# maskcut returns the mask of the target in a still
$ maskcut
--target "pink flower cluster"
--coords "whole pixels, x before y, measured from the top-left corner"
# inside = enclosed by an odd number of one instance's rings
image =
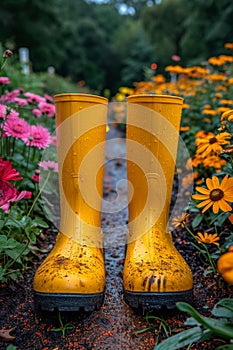
[[[44,97],[38,95],[33,93],[27,92],[23,93],[23,88],[19,88],[12,91],[6,93],[0,97],[0,102],[5,103],[16,103],[16,105],[24,106],[29,105],[33,105],[34,107],[32,110],[33,115],[37,117],[46,116],[49,118],[51,118],[55,116],[55,107],[53,102],[53,98],[47,94],[44,95]],[[0,77],[0,84],[4,85],[9,84],[11,83],[8,77]],[[18,96],[23,95],[20,97]]]
[[[11,181],[17,181],[22,179],[23,178],[19,176],[19,172],[15,170],[12,166],[11,162],[8,160],[4,161],[1,157],[0,160],[0,208],[6,212],[4,213],[8,213],[9,209],[11,203],[14,202],[18,201],[24,198],[27,199],[27,198],[31,198],[32,194],[31,192],[27,191],[23,191],[19,192],[16,188]]]
[[[0,84],[3,84],[1,85],[6,84],[10,84],[10,81],[8,77],[0,77]]]
[[[19,117],[19,113],[12,108],[12,103],[22,107],[31,105],[32,109],[31,113],[38,118],[45,116],[51,119],[55,114],[55,108],[52,97],[46,94],[42,97],[36,94],[28,92],[24,93],[22,88],[20,88],[7,92],[0,97],[0,120],[3,120],[0,124],[0,129],[2,129],[1,136],[4,137],[10,136],[15,138],[20,139],[26,143],[26,145],[35,147],[39,149],[46,149],[52,142],[52,137],[48,129],[40,125],[29,125],[25,119]],[[9,84],[10,82],[7,77],[0,77],[0,84]]]
[[[25,146],[32,147],[35,149],[44,150],[50,145],[55,145],[56,138],[52,136],[48,128],[36,122],[37,118],[43,118],[41,117],[51,118],[55,116],[55,107],[53,98],[46,94],[42,96],[29,92],[25,92],[21,87],[10,91],[10,80],[6,77],[0,77],[0,85],[5,92],[0,97],[0,137],[2,141],[0,145],[0,149],[2,153],[0,156],[0,208],[7,214],[12,202],[16,202],[24,198],[31,198],[32,193],[28,191],[19,191],[15,186],[14,181],[22,180],[17,170],[13,168],[12,163],[4,158],[3,155],[7,158],[14,155],[15,151],[24,152]],[[30,161],[38,163],[38,153],[29,151],[27,153],[27,171],[31,169],[31,165],[28,167]],[[24,175],[37,182],[41,180],[39,169],[31,176],[28,174]],[[44,165],[55,170],[57,165],[52,163]],[[32,166],[39,166],[36,163]]]
[[[39,149],[44,149],[48,147],[52,141],[50,133],[47,128],[40,125],[31,125],[26,122],[23,118],[20,118],[18,112],[12,110],[8,115],[4,114],[6,111],[5,105],[0,105],[0,118],[2,119],[6,118],[2,128],[4,133],[3,135],[4,137],[8,136],[12,136],[16,139],[20,139],[25,142],[26,145],[31,146],[37,147]]]

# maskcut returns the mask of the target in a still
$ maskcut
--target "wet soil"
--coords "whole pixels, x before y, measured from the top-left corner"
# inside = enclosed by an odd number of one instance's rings
[[[72,324],[72,329],[67,329],[64,338],[61,331],[56,331],[52,329],[61,327],[58,316],[58,312],[35,312],[32,287],[34,272],[41,261],[36,261],[31,268],[25,271],[22,280],[0,288],[0,330],[13,328],[11,334],[14,338],[9,342],[0,337],[0,350],[6,349],[9,344],[15,345],[17,350],[75,350],[89,350],[93,349],[102,350],[110,349],[115,350],[121,349],[148,350],[154,349],[156,342],[166,338],[165,333],[160,328],[160,322],[152,319],[147,323],[146,315],[136,310],[132,310],[124,301],[122,283],[122,274],[124,258],[128,215],[127,209],[126,184],[125,140],[124,134],[118,129],[111,129],[108,135],[109,142],[107,148],[104,188],[104,198],[102,220],[105,244],[105,257],[107,278],[104,304],[100,310],[90,313],[61,312],[60,314],[63,325],[68,323]],[[228,286],[221,277],[210,274],[204,275],[204,264],[197,252],[190,242],[190,237],[183,231],[175,230],[172,235],[176,247],[191,267],[194,281],[194,307],[203,315],[210,316],[211,310],[216,302],[225,297],[233,297],[233,287]],[[174,334],[182,330],[182,325],[188,316],[174,308],[173,310],[155,310],[148,313],[166,321]],[[191,347],[192,350],[207,349],[211,350],[225,342],[215,338],[214,340],[198,342]],[[52,230],[44,233],[44,238],[41,242],[41,247],[50,249],[54,243],[57,231]],[[47,253],[41,256],[42,261]],[[145,330],[150,326],[151,330]]]

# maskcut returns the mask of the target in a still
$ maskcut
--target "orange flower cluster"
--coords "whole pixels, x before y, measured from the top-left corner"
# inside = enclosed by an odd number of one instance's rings
[[[217,135],[211,132],[206,132],[202,130],[196,133],[196,147],[197,145],[196,154],[192,158],[192,166],[197,169],[201,164],[205,168],[210,168],[212,167],[219,171],[226,163],[226,160],[222,159],[220,155],[223,150],[223,145],[230,144],[230,140],[231,134],[227,132],[223,132]]]
[[[211,57],[208,61],[209,63],[213,65],[220,66],[227,64],[225,63],[229,63],[233,62],[233,57],[231,56],[225,55],[221,55],[217,57]]]

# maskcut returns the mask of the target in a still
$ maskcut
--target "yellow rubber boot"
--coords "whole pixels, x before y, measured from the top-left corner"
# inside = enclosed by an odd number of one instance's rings
[[[103,185],[105,150],[107,106],[107,99],[99,96],[84,94],[61,94],[55,96],[58,155],[60,201],[60,228],[54,248],[36,271],[34,278],[34,293],[36,307],[50,311],[57,309],[64,311],[76,311],[80,310],[91,311],[99,308],[102,304],[104,298],[105,282],[105,272],[101,223],[102,190]]]
[[[129,184],[129,229],[123,275],[124,293],[125,300],[131,307],[144,309],[165,307],[174,308],[177,301],[183,301],[192,302],[193,288],[192,274],[188,265],[173,244],[171,233],[167,230],[174,175],[183,99],[175,96],[161,95],[134,95],[128,97],[127,132],[127,168]]]

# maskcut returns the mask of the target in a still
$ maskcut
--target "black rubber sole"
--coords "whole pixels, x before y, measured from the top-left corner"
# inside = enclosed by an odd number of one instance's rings
[[[185,291],[177,292],[158,293],[144,292],[136,292],[124,291],[124,297],[125,301],[131,308],[136,309],[142,309],[143,312],[152,309],[159,309],[163,308],[172,309],[176,307],[176,302],[183,301],[192,304],[193,300],[193,289]]]
[[[72,294],[50,293],[43,293],[34,291],[34,302],[36,310],[49,311],[51,312],[56,310],[63,311],[80,311],[91,312],[97,310],[102,306],[104,299],[104,293],[90,294]]]

